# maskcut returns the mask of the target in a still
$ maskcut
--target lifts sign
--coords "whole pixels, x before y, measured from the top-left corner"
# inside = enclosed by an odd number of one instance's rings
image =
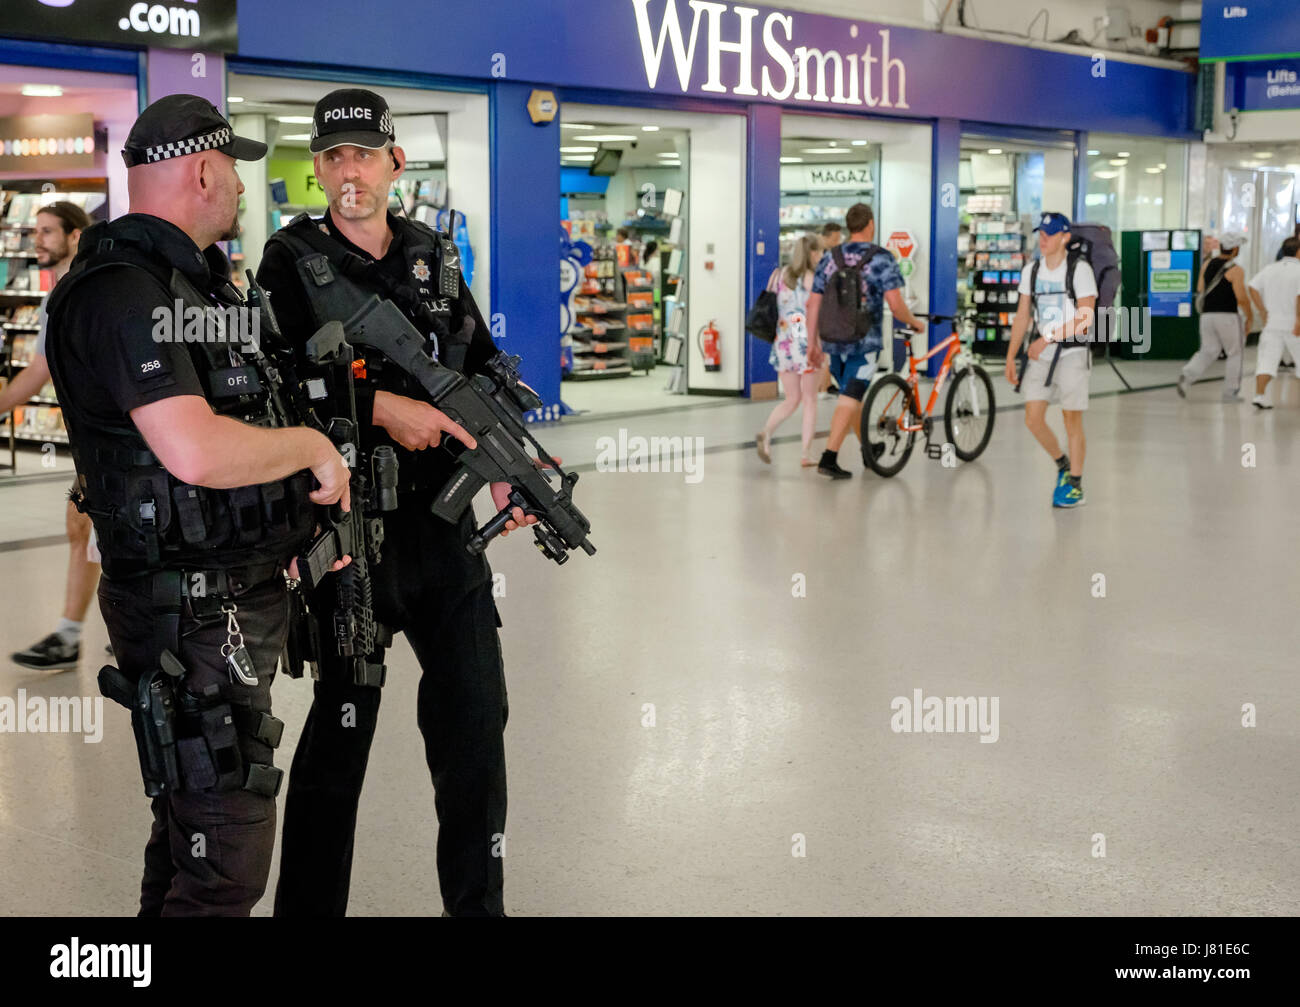
[[[682,91],[875,109],[907,110],[907,70],[901,55],[891,49],[890,28],[844,23],[844,38],[834,46],[805,44],[800,37],[795,15],[713,0],[631,0],[647,83],[652,90],[675,86]]]

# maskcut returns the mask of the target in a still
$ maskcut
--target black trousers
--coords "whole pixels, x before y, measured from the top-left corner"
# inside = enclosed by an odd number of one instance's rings
[[[146,847],[139,916],[247,916],[266,890],[277,824],[275,798],[240,789],[182,789],[152,800],[153,826]],[[187,670],[181,686],[195,695],[216,684],[222,699],[257,713],[271,713],[270,688],[288,630],[288,599],[283,577],[274,578],[233,599],[238,622],[259,680],[255,687],[232,682],[221,648],[227,639],[227,623],[218,598],[183,602],[178,658]],[[120,670],[132,681],[156,665],[158,648],[150,577],[120,583],[101,578],[98,592],[101,609]],[[273,765],[273,749],[241,730],[236,743],[245,767],[251,763]]]
[[[434,790],[434,806],[438,822],[437,867],[444,911],[453,916],[502,915],[504,837],[507,800],[504,737],[508,708],[498,631],[499,623],[487,567],[481,558],[453,569],[470,582],[448,583],[447,568],[430,564],[430,558],[445,549],[448,534],[463,535],[409,500],[395,519],[386,518],[383,561],[374,568],[377,618],[406,634],[421,668],[416,714]],[[347,909],[357,811],[383,689],[352,684],[330,661],[322,661],[313,702],[290,769],[284,812],[280,873],[275,902],[276,916],[343,916]]]

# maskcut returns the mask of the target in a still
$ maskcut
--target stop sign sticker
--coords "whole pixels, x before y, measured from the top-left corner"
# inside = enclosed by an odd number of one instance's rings
[[[891,232],[886,243],[887,248],[897,253],[901,259],[910,259],[916,248],[915,238],[910,231],[900,230]]]

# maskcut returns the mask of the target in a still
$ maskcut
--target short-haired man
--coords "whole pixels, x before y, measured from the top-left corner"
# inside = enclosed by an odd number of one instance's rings
[[[1091,327],[1098,291],[1092,267],[1080,256],[1069,275],[1070,220],[1063,214],[1047,211],[1041,215],[1037,231],[1041,258],[1021,273],[1018,306],[1012,327],[1006,361],[1006,378],[1013,386],[1017,381],[1017,356],[1032,320],[1037,336],[1028,346],[1025,370],[1020,386],[1025,396],[1025,424],[1059,468],[1052,501],[1054,507],[1067,508],[1083,504],[1082,476],[1086,445],[1082,417],[1089,404],[1090,350],[1087,345],[1071,345],[1076,338],[1085,335]],[[1054,400],[1061,404],[1069,452],[1061,452],[1059,442],[1045,420],[1047,405]]]
[[[80,639],[83,623],[98,582],[99,564],[89,559],[92,522],[69,501],[65,505],[65,526],[70,548],[63,615],[53,631],[26,649],[10,655],[13,662],[25,667],[44,670],[58,670],[76,667],[80,656]],[[92,223],[83,209],[68,201],[56,201],[37,210],[33,241],[38,267],[50,270],[55,285],[63,278],[77,253],[81,232]],[[39,310],[39,332],[32,361],[0,391],[0,416],[36,397],[51,375],[45,353],[47,313],[44,300]]]
[[[388,631],[404,633],[421,670],[415,710],[434,793],[437,871],[447,916],[504,915],[503,859],[493,837],[505,834],[507,801],[504,735],[508,706],[491,571],[483,554],[466,549],[475,526],[472,509],[452,524],[433,514],[431,503],[456,472],[453,457],[436,449],[446,435],[476,448],[475,438],[429,402],[422,387],[376,350],[355,380],[354,395],[361,443],[392,447],[397,461],[396,509],[382,513],[383,552],[373,571],[373,617]],[[286,338],[301,354],[319,325],[348,318],[375,296],[388,299],[425,338],[424,349],[444,366],[470,376],[483,372],[497,348],[455,260],[427,226],[389,211],[388,195],[407,163],[386,100],[374,91],[348,88],[331,92],[316,103],[311,145],[315,173],[329,205],[321,220],[302,215],[270,238],[259,269]],[[343,916],[347,908],[359,803],[381,704],[385,654],[392,641],[386,634],[361,664],[327,648],[319,657],[313,703],[297,745],[288,782],[275,913],[279,916]],[[328,627],[339,605],[330,584],[309,599],[314,616]],[[494,483],[490,491],[498,511],[509,500],[510,484]],[[516,508],[506,532],[537,520]],[[445,279],[458,294],[449,298],[440,292]]]
[[[919,333],[925,330],[924,324],[914,317],[902,297],[903,278],[893,254],[874,243],[875,223],[872,207],[857,202],[846,213],[849,241],[828,251],[818,264],[806,310],[809,341],[809,363],[818,367],[824,355],[830,362],[830,371],[840,390],[832,420],[827,446],[818,465],[818,473],[834,479],[847,479],[852,474],[838,465],[838,452],[850,429],[859,430],[862,404],[882,346],[881,322],[885,303],[895,319]],[[861,280],[860,299],[871,324],[860,338],[854,332],[832,331],[832,326],[822,324],[837,316],[823,318],[822,305],[827,285],[836,272],[859,269]]]
[[[196,95],[169,95],[145,108],[125,139],[129,214],[86,230],[75,260],[49,300],[48,359],[78,467],[77,503],[94,522],[103,564],[99,603],[121,669],[100,669],[100,690],[131,710],[146,793],[152,797],[153,827],[145,850],[140,915],[248,915],[266,887],[274,844],[279,771],[272,762],[284,725],[271,714],[270,690],[288,634],[286,569],[313,532],[312,503],[350,508],[349,472],[337,448],[318,430],[286,426],[274,368],[260,348],[221,330],[221,340],[182,341],[175,317],[232,317],[243,334],[254,321],[229,280],[229,263],[215,242],[237,238],[240,183],[235,162],[264,157],[265,144],[239,136],[214,106]]]
[[[822,244],[822,248],[829,249],[838,246],[843,242],[843,230],[841,226],[838,222],[831,221],[824,224],[821,230]]]
[[[1249,283],[1249,295],[1263,319],[1257,357],[1255,406],[1260,409],[1273,408],[1266,390],[1278,369],[1284,349],[1289,349],[1293,359],[1300,361],[1300,239],[1292,237],[1283,241],[1281,258],[1263,268]]]

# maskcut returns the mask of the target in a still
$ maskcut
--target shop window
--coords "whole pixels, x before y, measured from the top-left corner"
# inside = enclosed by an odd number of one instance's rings
[[[1186,143],[1106,134],[1090,134],[1087,153],[1088,177],[1085,204],[1087,221],[1108,225],[1112,231],[1178,228],[1183,225],[1186,184]]]

